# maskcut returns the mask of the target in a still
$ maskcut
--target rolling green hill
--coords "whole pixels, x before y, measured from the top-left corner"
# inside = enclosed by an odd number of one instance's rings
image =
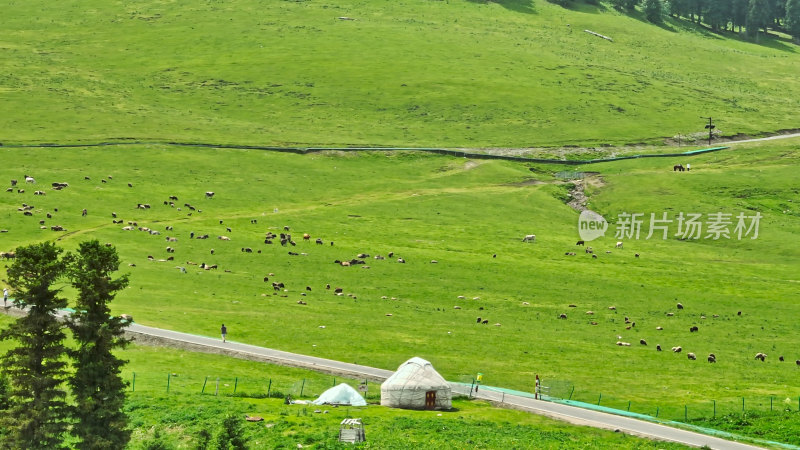
[[[25,192],[2,193],[3,249],[43,239],[56,239],[68,248],[89,237],[116,244],[132,283],[115,301],[114,309],[144,324],[213,336],[224,321],[233,340],[390,369],[414,354],[431,360],[448,379],[469,381],[480,370],[487,384],[530,390],[536,373],[555,386],[574,386],[573,398],[595,401],[600,393],[608,406],[625,407],[630,400],[637,411],[679,417],[685,404],[708,404],[715,399],[730,410],[745,396],[761,400],[797,398],[798,353],[793,342],[798,291],[796,275],[800,257],[791,243],[798,232],[798,190],[790,182],[798,156],[796,140],[743,147],[691,158],[692,172],[672,172],[672,158],[633,160],[589,166],[601,174],[589,184],[590,207],[613,222],[607,236],[592,242],[597,260],[576,247],[578,213],[565,205],[571,185],[556,180],[541,167],[500,161],[475,161],[409,152],[329,153],[301,156],[258,151],[165,148],[67,149],[2,149],[0,179],[34,174],[42,187],[56,181],[69,182],[69,188],[35,197],[29,184]],[[615,249],[613,232],[620,212],[762,214],[758,238],[730,239],[625,239],[625,249]],[[265,232],[282,233],[288,225],[297,245],[264,244]],[[364,265],[342,267],[333,260],[347,260],[367,252]],[[38,221],[67,228],[65,233],[41,230]],[[23,203],[35,205],[32,218],[15,209]],[[766,364],[752,359],[757,351],[769,354]],[[522,243],[522,235],[536,233],[536,243]],[[162,204],[172,196],[180,198],[175,207]],[[285,282],[285,290],[274,291],[271,282]],[[200,270],[201,263],[219,265],[217,270]],[[715,365],[704,361],[710,352],[718,357]],[[154,236],[135,227],[146,227],[162,233]],[[112,211],[125,223],[112,225]],[[122,230],[129,220],[136,223],[132,231]],[[342,287],[341,297],[325,287]],[[683,348],[681,355],[668,351],[676,345]],[[687,360],[688,351],[697,354],[698,361]],[[215,191],[214,199],[203,198],[205,191]],[[150,209],[137,209],[138,202],[152,205]],[[189,237],[208,234],[208,240]]]
[[[796,112],[800,95],[798,48],[784,36],[765,37],[756,45],[731,34],[718,35],[682,20],[667,19],[664,26],[651,25],[637,14],[625,15],[608,6],[578,4],[571,10],[541,0],[466,1],[221,1],[186,4],[157,0],[135,2],[81,1],[50,2],[35,0],[3,3],[4,33],[0,40],[0,126],[2,143],[81,142],[141,140],[284,145],[372,145],[457,147],[586,145],[652,142],[703,131],[703,117],[713,116],[722,135],[756,134],[797,127]],[[584,32],[585,28],[613,38],[613,43]]]

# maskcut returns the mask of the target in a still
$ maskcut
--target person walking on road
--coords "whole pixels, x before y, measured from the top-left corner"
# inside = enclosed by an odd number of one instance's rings
[[[3,292],[4,307],[7,307],[8,293],[8,289],[4,287]]]
[[[221,329],[221,334],[223,342],[226,342],[227,329],[225,325],[226,324],[222,324]]]

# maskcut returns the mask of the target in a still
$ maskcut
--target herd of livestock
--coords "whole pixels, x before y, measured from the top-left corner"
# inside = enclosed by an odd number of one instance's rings
[[[292,236],[290,226],[284,226],[281,232],[276,234],[269,230],[264,234],[263,242],[267,247],[275,243],[292,249],[298,245]],[[113,225],[122,224],[121,230],[126,231],[136,230],[160,237],[161,231],[149,227],[141,226],[134,220],[123,221],[116,212],[109,212]],[[172,246],[180,239],[170,233],[163,238],[168,244],[164,251],[170,255],[163,258],[147,255],[147,260],[162,262],[173,261],[176,248]],[[345,267],[361,266],[368,269],[367,259],[372,257],[365,253],[359,253],[354,258],[333,260],[335,264]],[[202,209],[188,203],[179,206],[177,196],[172,195],[162,204],[179,211],[183,208],[189,209],[187,215],[202,213]],[[186,261],[185,265],[174,266],[183,273],[187,273],[187,266],[196,266],[201,270],[213,270],[218,268],[218,264],[198,263]],[[405,259],[390,252],[386,256],[376,255],[371,258],[378,262],[390,258],[401,264],[407,263]],[[32,205],[23,202],[17,210],[26,216],[34,216],[36,208]],[[38,221],[41,230],[66,231],[62,225],[46,225],[45,218]],[[18,180],[11,180],[11,185],[5,192],[24,194],[26,189],[18,185]],[[585,254],[597,260],[597,255],[592,247],[586,246],[584,240],[578,240],[575,245],[583,246]],[[60,191],[70,187],[69,183],[60,181],[51,183],[52,190]],[[226,234],[216,235],[217,240],[223,242],[232,240],[228,235],[233,231],[229,226],[225,226]],[[209,233],[196,233],[192,231],[187,234],[189,239],[209,239]],[[285,290],[285,283],[272,280],[272,287],[276,294]],[[0,259],[13,259],[16,255],[14,251],[0,252]],[[530,234],[522,238],[523,243],[536,243],[536,235]],[[628,317],[625,317],[626,330],[631,330],[637,324]],[[615,344],[622,347],[630,347],[630,343],[623,340],[621,335]],[[135,209],[151,209],[151,203],[137,203]],[[50,212],[46,212],[45,217],[50,220],[59,212],[57,207]],[[755,356],[756,360],[766,361],[767,354],[759,351]],[[706,358],[709,363],[717,363],[717,356],[711,352]],[[25,175],[24,179],[27,184],[35,185],[36,181],[33,177]],[[308,255],[307,253],[290,250],[286,253],[290,256]],[[302,241],[311,242],[313,237],[307,233],[302,233]],[[684,348],[679,345],[671,347],[672,352],[680,354]],[[203,196],[209,200],[214,199],[215,193],[208,190]],[[254,253],[253,247],[241,247],[242,253]],[[488,324],[488,318],[477,317],[477,324]],[[337,287],[332,290],[335,295],[343,295],[343,288]],[[696,360],[698,356],[693,352],[687,352],[687,359]],[[325,245],[322,238],[314,238],[313,242],[317,245]],[[623,242],[616,242],[614,249],[623,250],[624,246]],[[174,232],[173,226],[166,225],[163,232]],[[43,196],[48,193],[37,189],[33,195]],[[689,327],[689,333],[699,332],[698,326]],[[648,346],[647,340],[643,338],[638,341],[641,346]],[[557,318],[567,320],[568,315],[562,312]],[[262,279],[268,283],[273,273],[270,273]],[[566,251],[565,256],[576,256],[576,252]],[[110,176],[101,180],[105,184],[114,178]],[[88,211],[85,207],[81,212],[82,216],[88,216]],[[677,309],[681,311],[685,307],[678,302]],[[662,351],[661,344],[655,346],[656,351]],[[257,225],[257,219],[251,219],[249,223]],[[208,253],[215,256],[215,249],[211,248]],[[675,312],[666,312],[667,317],[673,316]],[[305,301],[299,299],[298,304],[307,305]],[[590,325],[598,325],[598,321],[590,321]],[[782,362],[786,358],[782,355],[777,359]],[[616,311],[616,307],[610,305],[609,310]],[[587,311],[586,315],[594,315],[594,311]],[[330,246],[334,246],[334,241],[328,241]],[[570,303],[569,307],[575,308],[578,306]],[[663,327],[659,326],[655,330],[662,331]],[[639,253],[633,253],[636,258],[640,257]],[[219,224],[223,225],[224,220],[219,220]],[[311,286],[306,286],[307,291],[311,290]],[[800,359],[795,362],[800,367]],[[325,288],[332,289],[329,283]],[[135,267],[135,262],[128,265]],[[257,248],[256,253],[263,252]],[[5,228],[1,232],[9,232]],[[430,263],[438,263],[434,259]],[[462,309],[458,305],[454,309]],[[737,315],[743,315],[740,310]],[[129,182],[128,187],[133,187]],[[707,317],[701,316],[701,320]]]

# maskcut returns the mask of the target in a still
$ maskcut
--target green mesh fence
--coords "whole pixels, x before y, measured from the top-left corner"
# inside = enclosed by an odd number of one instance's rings
[[[748,411],[797,411],[800,407],[800,398],[783,398],[778,401],[778,397],[745,398],[737,400],[731,399],[719,402],[714,400],[702,403],[680,406],[669,406],[637,405],[630,401],[597,393],[576,392],[575,387],[571,382],[563,380],[546,380],[540,386],[540,399],[546,401],[662,424],[731,440],[747,440],[761,444],[790,449],[800,449],[798,446],[763,439],[747,438],[731,433],[686,423],[692,419],[708,418],[733,413],[742,413]],[[501,403],[511,396],[534,399],[534,393],[498,387],[481,385],[479,390],[502,393]],[[469,387],[471,383],[451,383]]]

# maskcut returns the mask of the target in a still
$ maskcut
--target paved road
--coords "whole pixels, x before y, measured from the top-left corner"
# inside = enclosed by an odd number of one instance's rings
[[[753,139],[739,140],[724,142],[725,145],[730,145],[744,143],[774,140],[792,138],[800,137],[800,133],[794,133],[790,134],[785,134]]]
[[[641,420],[540,400],[481,389],[478,393],[472,393],[472,397],[491,401],[499,406],[522,410],[581,425],[614,430],[647,438],[675,442],[697,447],[706,446],[715,449],[753,449],[757,447]],[[287,352],[230,341],[224,343],[218,338],[212,338],[149,327],[133,323],[128,328],[128,334],[141,344],[172,346],[205,352],[228,355],[234,357],[268,362],[318,371],[335,375],[341,375],[381,382],[390,376],[393,371]],[[453,392],[457,394],[469,395],[470,387],[459,384],[452,384]]]
[[[230,341],[223,343],[220,338],[213,338],[151,327],[131,323],[125,333],[139,344],[173,347],[283,365],[313,370],[329,374],[381,382],[391,376],[393,371],[261,347]],[[579,425],[614,430],[651,439],[675,442],[696,447],[706,446],[713,449],[757,449],[757,447],[646,421],[561,404],[493,391],[484,388],[471,393],[472,397],[490,401],[498,406],[526,411]],[[455,394],[470,395],[470,386],[453,383],[452,388]],[[3,310],[7,315],[18,316],[26,313],[14,306]]]

